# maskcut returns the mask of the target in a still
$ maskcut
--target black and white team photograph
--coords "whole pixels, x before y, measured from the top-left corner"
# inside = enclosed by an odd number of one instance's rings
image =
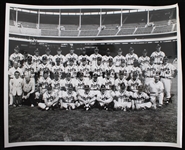
[[[178,11],[178,5],[152,7],[148,6],[121,6],[117,7],[103,6],[34,6],[14,4],[6,4],[6,16],[5,59],[4,87],[5,147],[21,146],[28,145],[76,145],[88,145],[155,146],[182,147],[182,83],[180,37]]]

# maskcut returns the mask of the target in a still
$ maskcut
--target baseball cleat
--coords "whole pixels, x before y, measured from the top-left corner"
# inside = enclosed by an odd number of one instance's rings
[[[31,103],[31,107],[34,107],[33,103],[32,105]]]
[[[49,107],[46,107],[45,110],[49,110]]]

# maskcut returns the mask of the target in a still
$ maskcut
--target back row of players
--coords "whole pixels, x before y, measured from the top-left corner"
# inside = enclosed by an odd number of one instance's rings
[[[163,105],[164,90],[165,92],[167,103],[171,97],[171,79],[177,74],[177,70],[172,64],[168,63],[168,59],[165,55],[165,53],[161,51],[161,47],[158,43],[156,47],[156,51],[152,53],[150,57],[147,56],[147,51],[143,50],[143,56],[139,57],[134,52],[134,50],[131,46],[128,54],[124,57],[120,48],[118,51],[118,55],[114,57],[111,56],[108,48],[107,55],[103,56],[99,54],[98,48],[95,48],[94,53],[88,56],[85,49],[82,49],[82,54],[78,56],[74,52],[73,48],[70,49],[70,53],[65,56],[61,54],[62,50],[58,47],[57,54],[53,56],[49,54],[51,52],[49,48],[46,49],[46,54],[39,56],[39,49],[34,50],[35,55],[31,56],[30,54],[23,56],[19,51],[19,47],[16,47],[10,57],[10,64],[14,65],[9,69],[10,81],[10,98],[13,94],[13,103],[16,104],[16,98],[20,96],[20,92],[12,92],[14,87],[13,84],[13,80],[15,80],[15,72],[18,71],[21,77],[25,79],[25,84],[28,84],[31,80],[38,85],[36,89],[30,86],[29,91],[24,89],[24,83],[21,85],[23,90],[21,94],[22,98],[27,98],[30,96],[29,92],[34,93],[31,99],[42,99],[46,103],[39,103],[39,107],[46,109],[60,101],[61,107],[68,109],[78,107],[83,104],[87,103],[87,109],[97,101],[103,106],[109,104],[114,103],[114,107],[123,109],[132,107],[134,109],[137,103],[142,104],[142,108],[145,108],[144,102],[147,98],[146,106],[156,108],[156,97],[159,101],[159,106]],[[138,92],[143,95],[138,103]],[[70,96],[70,93],[76,93],[76,96]],[[105,96],[103,99],[100,95]],[[102,95],[102,91],[106,93]],[[21,104],[20,100],[17,104]],[[84,93],[88,94],[85,97]],[[91,98],[86,98],[90,95]],[[91,90],[90,94],[87,92]],[[141,108],[140,105],[136,107]],[[116,90],[117,94],[114,94]],[[46,104],[48,102],[51,104]]]

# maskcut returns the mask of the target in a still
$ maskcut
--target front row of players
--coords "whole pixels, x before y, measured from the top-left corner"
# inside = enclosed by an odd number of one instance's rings
[[[57,84],[58,74],[55,75],[55,84],[59,86],[53,86],[47,82],[40,87],[40,89],[35,88],[34,79],[27,76],[24,79],[20,78],[20,74],[17,70],[15,73],[15,78],[10,80],[10,85],[11,93],[13,97],[14,106],[22,104],[22,100],[25,101],[27,100],[31,102],[32,106],[37,103],[38,107],[45,110],[53,109],[57,107],[68,110],[69,109],[74,109],[78,108],[83,107],[87,110],[92,109],[90,108],[97,107],[102,108],[108,110],[118,110],[120,109],[125,111],[128,110],[134,110],[147,109],[151,108],[156,109],[158,104],[159,108],[163,105],[164,89],[163,84],[160,80],[159,82],[160,76],[155,76],[153,81],[149,82],[147,85],[143,86],[142,84],[138,84],[137,90],[135,87],[132,87],[132,84],[122,82],[116,86],[111,86],[111,88],[107,88],[105,84],[99,85],[100,86],[99,90],[94,89],[91,83],[90,87],[88,82],[76,90],[72,83],[67,84],[67,78],[66,81],[63,85],[68,85],[64,87],[60,87],[59,83]],[[137,72],[134,72],[131,80],[137,81],[138,76]],[[96,73],[91,82],[93,83],[98,81]],[[47,77],[48,73],[44,71],[44,77],[48,78]],[[13,88],[11,85],[14,85]]]

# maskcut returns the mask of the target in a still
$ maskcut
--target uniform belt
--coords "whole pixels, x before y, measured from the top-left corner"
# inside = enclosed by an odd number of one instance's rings
[[[153,76],[145,76],[148,78],[153,78]]]
[[[163,63],[155,63],[153,64],[161,65]]]
[[[167,77],[161,76],[161,78],[171,79],[171,77]]]

